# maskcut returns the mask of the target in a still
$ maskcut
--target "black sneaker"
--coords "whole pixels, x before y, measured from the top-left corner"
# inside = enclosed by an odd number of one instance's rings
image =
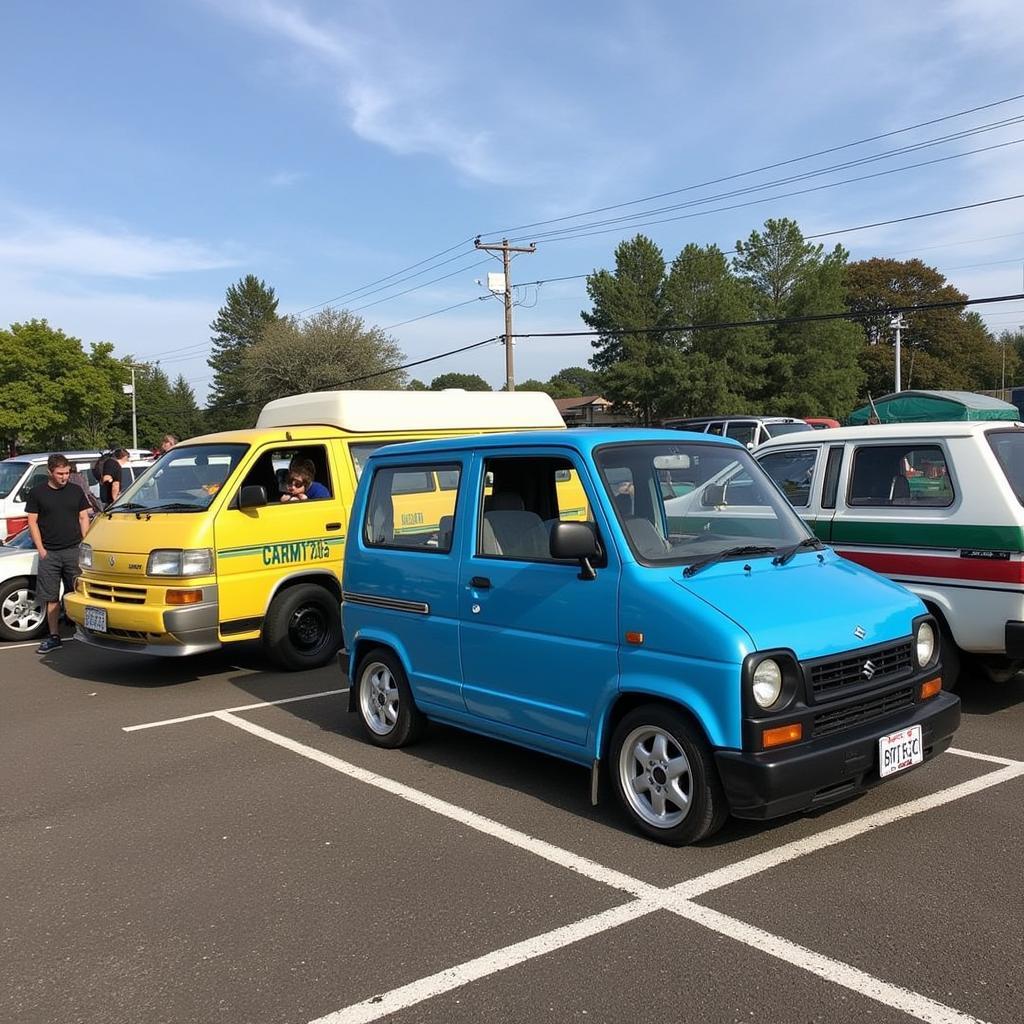
[[[37,653],[44,654],[51,652],[62,647],[62,641],[59,635],[51,635],[41,643],[37,649]]]

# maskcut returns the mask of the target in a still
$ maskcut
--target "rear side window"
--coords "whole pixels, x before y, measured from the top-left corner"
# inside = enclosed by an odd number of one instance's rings
[[[455,511],[462,467],[445,463],[404,467],[386,467],[376,470],[362,527],[364,543],[370,547],[409,549],[435,553],[449,553],[452,545]],[[451,486],[443,489],[433,489],[435,474],[445,479]]]
[[[780,488],[794,507],[803,508],[809,505],[815,465],[818,452],[816,448],[811,447],[794,451],[782,452],[774,452],[765,456],[759,460],[762,467]]]
[[[756,436],[758,423],[742,422],[729,424],[726,431],[727,436],[745,445],[755,444],[757,439]]]
[[[954,494],[945,456],[939,445],[858,446],[854,455],[847,501],[851,507],[946,507],[953,503]]]
[[[994,431],[987,434],[988,441],[1000,466],[1019,502],[1024,503],[1024,431]]]
[[[830,446],[824,474],[821,503],[823,509],[836,509],[840,469],[842,462],[843,446]]]

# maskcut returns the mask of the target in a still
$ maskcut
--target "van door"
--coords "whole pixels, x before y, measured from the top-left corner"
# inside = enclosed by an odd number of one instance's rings
[[[220,630],[223,640],[259,631],[271,597],[280,583],[289,578],[315,573],[330,574],[340,583],[346,516],[337,488],[337,468],[333,463],[330,446],[325,440],[264,446],[237,485],[237,496],[243,486],[262,486],[267,496],[266,506],[244,509],[237,507],[236,496],[219,512],[215,524]],[[327,489],[329,498],[283,501],[289,494],[289,468],[299,459],[312,463],[315,481]]]
[[[787,449],[774,449],[758,457],[761,466],[783,492],[795,510],[820,539],[826,540],[831,513],[824,516],[820,514],[815,497],[821,490],[819,483],[822,472],[821,466],[823,461],[821,446],[804,445]]]
[[[606,549],[595,580],[579,580],[579,564],[553,561],[548,550],[550,529],[558,520],[580,521],[580,495],[585,499],[585,516],[601,537],[609,534],[595,507],[591,483],[573,455],[556,449],[502,452],[500,457],[477,458],[474,469],[474,526],[464,542],[467,553],[460,566],[460,644],[464,700],[467,710],[494,723],[494,729],[524,741],[523,732],[583,747],[599,713],[618,686],[617,596],[620,565],[614,552]],[[561,509],[558,498],[572,497]],[[490,495],[484,483],[493,479]]]

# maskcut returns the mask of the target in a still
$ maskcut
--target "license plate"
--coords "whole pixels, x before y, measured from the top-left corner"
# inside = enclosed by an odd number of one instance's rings
[[[878,742],[879,746],[879,775],[883,778],[908,768],[923,761],[923,746],[921,725],[916,725],[880,738]]]
[[[103,633],[107,632],[107,614],[106,609],[91,607],[86,607],[84,624],[86,629]]]

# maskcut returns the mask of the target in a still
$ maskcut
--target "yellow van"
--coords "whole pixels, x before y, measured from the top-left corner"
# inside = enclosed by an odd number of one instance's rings
[[[175,657],[212,650],[227,642],[261,639],[269,657],[283,669],[304,669],[326,664],[342,644],[340,611],[342,558],[351,504],[360,472],[370,453],[383,445],[404,441],[521,429],[561,429],[565,426],[552,400],[544,393],[335,391],[283,398],[265,405],[253,429],[206,435],[180,444],[160,459],[95,520],[82,547],[82,575],[65,603],[82,642],[107,649]],[[425,525],[441,531],[454,510],[455,489],[440,471],[405,480],[393,509],[395,535],[412,528],[421,536]],[[286,501],[289,468],[296,459],[312,464],[316,485],[308,500]]]

